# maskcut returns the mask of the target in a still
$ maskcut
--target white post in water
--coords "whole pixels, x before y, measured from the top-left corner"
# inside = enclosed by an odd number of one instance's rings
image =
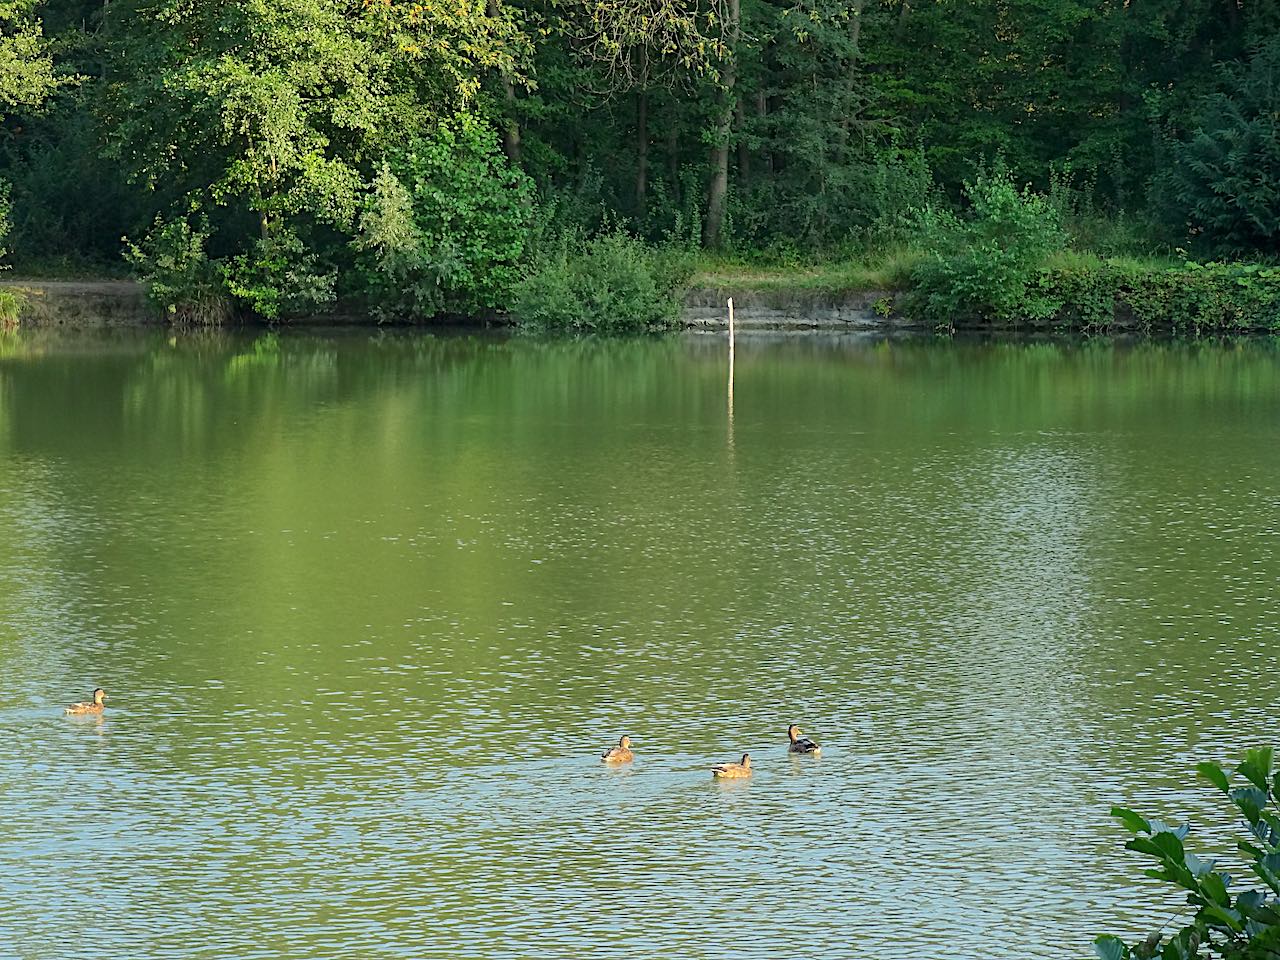
[[[728,300],[728,448],[733,449],[733,299],[731,296]]]
[[[733,299],[729,297],[727,301],[728,315],[728,336],[729,340],[728,357],[728,404],[730,421],[732,419],[733,411],[735,332]]]

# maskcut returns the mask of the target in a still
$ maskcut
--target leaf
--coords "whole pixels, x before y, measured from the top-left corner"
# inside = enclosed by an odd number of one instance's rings
[[[1138,814],[1130,809],[1118,806],[1113,806],[1110,811],[1110,815],[1122,821],[1127,829],[1134,833],[1151,833],[1151,826],[1149,822]]]
[[[1165,855],[1161,849],[1149,837],[1136,837],[1125,844],[1126,849],[1163,859]]]
[[[1254,788],[1236,788],[1229,793],[1232,801],[1241,811],[1252,825],[1257,826],[1260,820],[1262,810],[1268,802],[1268,795],[1262,790]]]
[[[1103,935],[1096,938],[1094,942],[1094,953],[1101,960],[1129,960],[1130,954],[1126,945],[1119,938],[1109,935]]]
[[[1226,882],[1221,874],[1210,872],[1201,878],[1201,889],[1210,901],[1220,906],[1229,906],[1230,902],[1226,887]]]
[[[1185,863],[1185,850],[1181,838],[1174,833],[1165,831],[1154,835],[1151,839],[1156,848],[1169,860],[1174,864],[1181,866]]]
[[[1210,762],[1203,762],[1197,765],[1198,775],[1208,781],[1225,794],[1229,794],[1229,777],[1218,764]]]
[[[1253,871],[1280,897],[1280,853],[1272,853],[1264,857],[1252,866]]]
[[[1260,860],[1265,854],[1261,849],[1244,841],[1237,840],[1236,845],[1238,850],[1251,856],[1252,858]]]
[[[1236,769],[1244,776],[1265,793],[1271,773],[1273,751],[1271,747],[1264,747],[1247,751],[1245,761]]]
[[[1193,853],[1187,852],[1184,859],[1185,866],[1194,877],[1199,878],[1210,872],[1213,866],[1212,862],[1204,861]]]
[[[1221,925],[1237,932],[1244,929],[1244,922],[1237,912],[1212,903],[1204,905],[1204,912],[1217,921]]]

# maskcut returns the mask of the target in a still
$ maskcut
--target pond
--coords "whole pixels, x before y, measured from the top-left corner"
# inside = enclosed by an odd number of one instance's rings
[[[1224,806],[1194,780],[1194,764],[1275,740],[1280,681],[1280,350],[1272,344],[977,343],[793,336],[739,338],[730,420],[722,336],[560,344],[484,335],[27,333],[0,338],[0,955],[35,960],[102,954],[129,958],[816,957],[1017,960],[1087,956],[1097,933],[1142,934],[1177,912],[1179,899],[1146,880],[1107,809],[1118,802],[1171,821],[1225,822]],[[749,781],[714,782],[707,768],[750,751],[757,771]],[[824,746],[820,759],[788,757],[784,730],[794,721]],[[609,770],[597,756],[623,733],[633,737],[634,765]],[[111,697],[102,718],[61,715],[99,684]],[[1197,834],[1204,853],[1226,848],[1211,829]]]

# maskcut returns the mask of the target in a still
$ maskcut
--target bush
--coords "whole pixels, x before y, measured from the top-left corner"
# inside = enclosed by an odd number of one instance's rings
[[[12,330],[17,327],[25,300],[24,296],[19,291],[0,289],[0,331]]]
[[[515,287],[510,313],[520,326],[528,330],[605,333],[644,332],[669,329],[678,325],[683,292],[691,273],[687,255],[672,248],[653,248],[619,231],[590,240],[580,252],[570,252],[566,241],[559,251],[538,259],[529,275]]]
[[[1006,176],[984,177],[966,185],[965,192],[972,209],[964,220],[944,208],[929,206],[918,214],[918,235],[926,255],[914,268],[909,310],[940,327],[953,328],[957,321],[991,320],[1005,322],[1023,318],[1052,315],[1059,305],[1047,300],[1028,300],[1028,288],[1047,255],[1064,246],[1064,236],[1053,209],[1045,198],[1026,189],[1019,191]]]
[[[176,323],[207,325],[225,322],[232,316],[232,303],[220,265],[209,259],[206,251],[209,229],[207,220],[202,219],[195,229],[185,220],[166,221],[158,216],[152,229],[141,242],[135,243],[124,237],[125,258],[134,268],[146,288],[148,297]]]
[[[1039,273],[1029,288],[1029,300],[1061,304],[1054,318],[1059,324],[1103,333],[1119,321],[1147,333],[1160,331],[1180,335],[1250,331],[1280,331],[1280,268],[1258,264],[1222,263],[1186,263],[1176,267],[1126,259],[1100,260],[1080,257]]]
[[[1220,791],[1244,818],[1245,838],[1236,841],[1235,850],[1243,856],[1250,873],[1264,884],[1264,889],[1233,892],[1233,876],[1217,868],[1217,861],[1203,859],[1185,848],[1189,826],[1173,828],[1157,820],[1148,820],[1129,809],[1114,806],[1111,811],[1134,836],[1125,848],[1154,859],[1157,865],[1145,875],[1180,888],[1194,912],[1191,921],[1165,938],[1163,927],[1132,948],[1114,936],[1101,936],[1095,942],[1095,951],[1100,960],[1185,960],[1212,956],[1228,960],[1268,960],[1280,954],[1280,773],[1272,774],[1273,749],[1250,750],[1235,772],[1237,786],[1232,786],[1232,777],[1214,763],[1199,764],[1200,776]]]
[[[322,271],[319,256],[308,250],[301,239],[288,226],[280,226],[267,237],[257,240],[251,253],[237,255],[222,265],[221,269],[228,291],[262,317],[271,321],[290,315],[297,316],[333,302],[335,298],[336,270]]]
[[[361,254],[373,305],[380,312],[426,318],[445,313],[477,315],[502,305],[518,278],[532,212],[532,182],[500,153],[495,130],[474,117],[464,116],[452,123],[441,124],[433,138],[412,142],[380,169],[360,220],[360,236],[354,245]]]

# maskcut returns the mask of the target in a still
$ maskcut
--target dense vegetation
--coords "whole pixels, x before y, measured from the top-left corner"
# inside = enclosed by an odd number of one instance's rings
[[[671,296],[695,252],[717,264],[900,261],[915,310],[940,320],[1041,316],[1097,325],[1117,310],[1155,310],[1187,293],[1205,315],[1268,320],[1278,295],[1273,273],[1188,272],[1182,261],[1216,257],[1264,263],[1280,253],[1280,6],[1269,0],[509,0],[448,4],[392,0],[0,0],[0,221],[13,264],[29,272],[133,271],[177,317],[216,321],[238,308],[269,318],[304,314],[344,300],[380,317],[421,317],[511,309],[536,325],[612,329],[624,314],[649,327],[669,323]]]
[[[1178,888],[1186,898],[1186,914],[1166,922],[1133,948],[1114,936],[1099,936],[1094,949],[1100,960],[1191,960],[1195,958],[1221,958],[1225,960],[1274,960],[1280,956],[1280,772],[1273,773],[1273,751],[1270,747],[1248,751],[1234,778],[1215,763],[1201,763],[1199,775],[1223,794],[1241,817],[1246,835],[1235,842],[1235,852],[1249,880],[1262,885],[1238,891],[1239,870],[1234,876],[1220,867],[1220,861],[1207,860],[1186,848],[1189,826],[1172,827],[1158,820],[1149,820],[1124,807],[1111,810],[1135,836],[1125,847],[1156,861],[1145,875]]]

